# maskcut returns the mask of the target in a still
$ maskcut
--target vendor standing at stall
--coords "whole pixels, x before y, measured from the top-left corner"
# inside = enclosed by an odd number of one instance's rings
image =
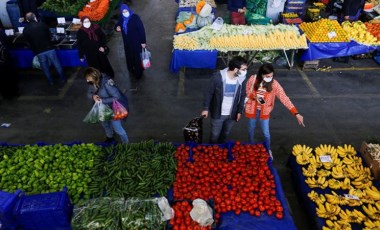
[[[114,77],[114,71],[108,59],[107,54],[109,52],[109,48],[106,45],[106,36],[100,27],[100,26],[90,21],[89,17],[84,17],[81,19],[82,23],[82,27],[77,31],[77,40],[79,55],[79,57],[82,62],[87,61],[88,66],[93,67],[99,70],[100,72],[105,73],[112,78]]]
[[[50,72],[50,64],[53,64],[60,78],[60,83],[63,84],[66,82],[62,66],[58,58],[54,47],[51,42],[51,36],[49,28],[46,24],[42,22],[38,22],[35,14],[31,12],[28,12],[25,17],[28,23],[25,27],[23,31],[23,35],[29,44],[31,49],[38,58],[41,68],[45,75],[50,85],[53,85],[54,83],[52,76]]]
[[[362,10],[364,6],[365,2],[365,0],[344,0],[342,9],[344,18],[344,20],[357,20],[359,17],[359,15],[358,15]]]
[[[228,0],[228,9],[231,13],[230,16],[231,20],[231,24],[238,25],[245,25],[246,23],[245,14],[247,10],[246,8],[247,4],[246,5],[246,0]]]
[[[122,33],[125,52],[125,56],[127,64],[128,71],[137,78],[141,78],[144,70],[142,66],[140,54],[141,54],[143,48],[146,48],[146,38],[145,29],[143,24],[139,16],[132,11],[126,4],[122,4],[120,9],[122,13],[118,22],[115,26],[115,30]]]

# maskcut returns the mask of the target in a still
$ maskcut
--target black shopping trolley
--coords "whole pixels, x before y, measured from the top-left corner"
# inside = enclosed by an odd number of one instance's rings
[[[183,131],[185,142],[202,143],[203,122],[203,120],[204,116],[200,116],[193,119],[183,128]]]

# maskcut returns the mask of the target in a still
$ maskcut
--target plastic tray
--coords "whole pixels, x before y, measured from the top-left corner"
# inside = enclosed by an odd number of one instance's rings
[[[13,215],[13,209],[21,195],[21,190],[18,190],[14,193],[9,193],[1,191],[0,192],[0,230],[11,230],[16,228],[16,221]]]
[[[64,191],[43,194],[23,196],[17,203],[15,211],[15,215],[17,223],[21,229],[36,230],[53,230],[51,229],[60,230],[67,230],[71,229],[70,223],[73,211],[73,208],[68,196],[66,187],[62,190]]]

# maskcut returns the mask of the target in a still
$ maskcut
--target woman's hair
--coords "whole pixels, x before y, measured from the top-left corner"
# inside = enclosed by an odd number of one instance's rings
[[[228,65],[228,69],[231,71],[235,69],[236,68],[240,69],[241,67],[241,65],[246,65],[247,63],[246,59],[242,58],[244,57],[237,56],[233,58],[229,61]]]
[[[266,74],[274,73],[274,69],[272,65],[268,63],[261,65],[258,71],[257,78],[256,76],[256,81],[254,85],[254,89],[257,90],[262,82],[263,82],[262,86],[269,92],[273,91],[272,90],[272,85],[273,79],[272,81],[268,83],[264,81],[263,80],[263,75],[268,75]]]
[[[97,69],[92,67],[88,67],[84,72],[84,76],[85,78],[90,77],[93,79],[94,83],[95,84],[97,88],[99,88],[99,84],[101,76],[101,72]]]

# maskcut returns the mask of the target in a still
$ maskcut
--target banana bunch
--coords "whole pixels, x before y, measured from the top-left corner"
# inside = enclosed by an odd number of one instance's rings
[[[352,228],[350,224],[350,223],[343,221],[339,220],[337,221],[326,220],[326,223],[327,227],[325,226],[322,227],[322,230],[351,230]]]
[[[296,162],[300,165],[305,165],[309,163],[309,156],[305,154],[299,154],[301,155],[297,155],[296,158]]]
[[[326,201],[331,204],[336,205],[347,205],[349,203],[348,199],[343,196],[339,195],[333,191],[332,190],[332,194],[325,194]]]
[[[373,206],[370,204],[368,204],[368,206],[363,205],[362,207],[364,211],[372,220],[376,220],[379,221],[380,219],[380,203],[378,202]]]
[[[336,220],[337,220],[337,215],[340,213],[341,209],[338,205],[334,205],[327,202],[324,204],[326,205],[320,204],[319,203],[316,209],[316,212],[318,216],[319,217],[327,219]]]
[[[350,179],[347,177],[346,177],[342,183],[341,185],[341,189],[346,190],[350,189],[352,188]]]
[[[320,177],[327,177],[331,175],[331,171],[323,169],[319,169],[317,172],[317,176]]]
[[[360,189],[350,188],[348,194],[351,195],[358,197],[360,199],[365,197],[366,196],[366,192],[364,190]]]
[[[362,200],[354,199],[347,199],[348,201],[347,205],[353,207],[357,206],[361,206],[363,204]]]
[[[344,157],[342,161],[343,161],[344,164],[349,165],[355,166],[356,165],[362,165],[362,158],[361,158],[357,156],[347,155],[349,156]]]
[[[329,188],[334,189],[336,190],[341,188],[341,186],[342,182],[338,180],[334,179],[330,179],[329,178],[328,183]]]
[[[298,144],[293,146],[292,154],[295,156],[302,154],[304,154],[310,156],[312,155],[312,150],[313,150],[312,148],[305,145]]]
[[[346,178],[346,175],[344,169],[345,166],[338,165],[333,167],[332,168],[332,174],[331,172],[332,177],[336,178],[334,179],[339,179]]]
[[[366,167],[364,167],[361,163],[360,165],[356,165],[352,167],[354,169],[352,170],[357,172],[357,174],[368,177],[369,179],[373,180],[373,178],[371,174],[370,168]]]
[[[376,230],[380,229],[380,221],[371,221],[370,219],[366,219],[368,220],[364,221],[364,225],[367,227],[362,229],[364,230]]]
[[[380,199],[380,192],[376,187],[372,185],[373,186],[366,186],[365,189],[365,194],[366,192],[365,198],[374,200],[375,201],[379,201]]]
[[[339,215],[341,219],[342,220],[349,223],[356,223],[360,224],[361,223],[365,220],[366,220],[366,216],[361,212],[356,209],[351,210],[353,211],[346,209],[348,210],[341,210],[339,213]]]
[[[195,50],[199,49],[200,46],[199,45],[197,39],[194,38],[189,36],[183,35],[176,35],[178,36],[174,36],[174,38],[173,45],[174,49],[183,50]]]
[[[367,177],[372,180],[371,173],[369,169],[369,168],[364,167],[360,166],[350,165],[346,165],[346,166],[343,170],[345,171],[345,175],[353,179],[357,178],[361,176],[363,177]]]
[[[342,163],[337,154],[336,152],[333,157],[332,155],[331,158],[331,162],[322,162],[324,168],[328,170],[329,170],[334,167],[338,166],[338,167],[340,166],[341,168],[342,164]]]
[[[318,169],[318,168],[322,167],[322,162],[321,162],[319,157],[317,156],[312,155],[309,159],[309,163],[314,166],[314,167]],[[331,173],[329,170],[330,173],[329,176]]]
[[[352,185],[356,188],[362,189],[367,187],[367,188],[371,186],[372,186],[372,180],[366,176],[360,175],[360,176],[353,180],[351,180],[351,185]],[[367,193],[367,190],[366,191]]]
[[[329,186],[327,179],[326,181],[326,177],[318,177],[318,179],[316,179],[313,177],[308,177],[305,181],[311,189],[312,188],[319,188],[324,189],[328,187],[328,184]]]
[[[329,144],[329,145],[324,144],[320,144],[315,150],[315,152],[317,156],[330,155],[331,157],[336,156],[337,156],[337,151],[335,147]]]
[[[281,13],[282,17],[285,18],[297,18],[300,16],[296,13],[290,12],[283,13],[285,12]]]
[[[340,157],[343,158],[350,155],[353,156],[357,155],[356,154],[356,151],[353,146],[345,144],[343,145],[345,146],[338,146],[337,148],[337,152]]]
[[[367,45],[378,45],[380,44],[377,40],[377,38],[368,31],[364,23],[360,21],[352,22],[346,21],[342,23],[342,27],[350,38],[360,43]]]
[[[323,204],[326,200],[325,196],[323,194],[319,194],[313,190],[312,191],[308,193],[308,196],[310,200],[314,202],[318,205],[319,204]]]
[[[304,176],[308,177],[312,177],[316,175],[317,171],[317,170],[313,165],[309,164],[307,168],[303,167],[302,168],[302,172]]]

